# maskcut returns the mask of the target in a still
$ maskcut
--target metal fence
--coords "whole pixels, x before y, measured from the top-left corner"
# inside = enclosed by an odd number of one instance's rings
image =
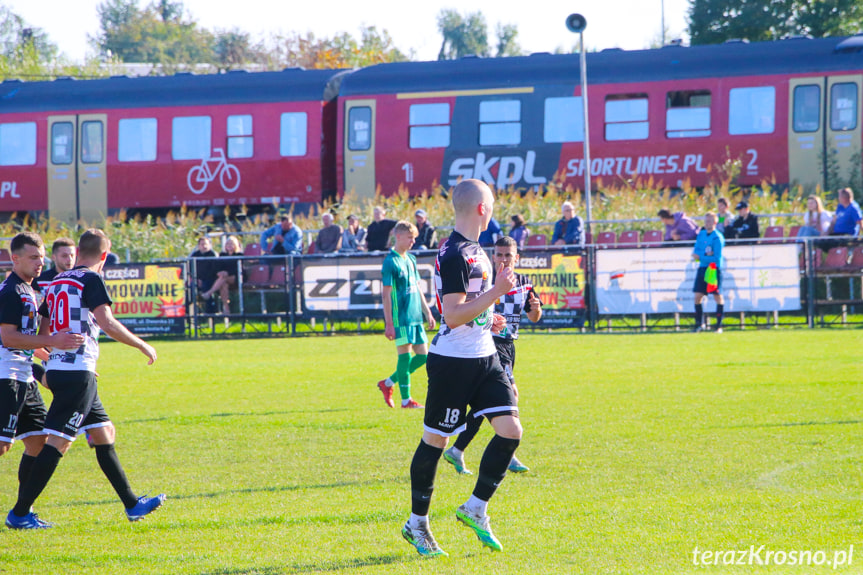
[[[187,260],[187,335],[195,338],[238,335],[296,335],[383,332],[380,269],[385,253],[373,253],[284,256],[248,256],[221,258],[236,264],[236,283],[228,291],[230,313],[222,313],[218,295],[211,303],[202,300],[198,281],[201,259]],[[623,245],[594,244],[586,246],[537,246],[524,249],[519,273],[528,274],[543,301],[545,319],[536,325],[524,320],[522,330],[561,330],[565,332],[678,331],[694,328],[690,284],[696,267],[686,262],[691,254],[691,243],[631,243]],[[821,327],[863,324],[863,239],[800,239],[782,238],[773,240],[728,242],[726,251],[732,255],[726,298],[725,329],[796,327]],[[432,300],[434,251],[415,252],[426,295]]]

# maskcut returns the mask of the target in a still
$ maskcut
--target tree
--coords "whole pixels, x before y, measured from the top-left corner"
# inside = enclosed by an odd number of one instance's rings
[[[214,35],[201,27],[190,17],[184,17],[183,3],[166,0],[156,0],[141,10],[137,0],[105,0],[97,9],[100,20],[100,33],[90,41],[105,55],[112,55],[122,62],[149,63],[159,65],[166,72],[180,67],[210,62],[213,57]]]
[[[58,46],[51,41],[43,30],[28,25],[21,16],[17,15],[8,7],[0,5],[0,55],[10,59],[24,59],[33,56],[43,62],[49,62],[55,59],[59,53]]]
[[[395,47],[392,39],[387,31],[379,31],[373,26],[362,27],[359,41],[349,33],[343,33],[331,38],[317,38],[310,31],[304,35],[296,33],[286,36],[276,36],[271,40],[269,49],[259,49],[266,52],[266,66],[270,69],[278,69],[286,67],[302,67],[308,69],[329,69],[362,67],[387,62],[406,61],[407,57]]]
[[[438,60],[456,59],[470,55],[485,57],[491,56],[486,19],[481,12],[474,13],[463,16],[455,10],[445,9],[438,14],[438,28],[443,38]],[[518,56],[524,54],[517,41],[518,30],[514,23],[496,26],[496,57]]]
[[[693,45],[720,43],[730,39],[746,39],[752,41],[776,40],[788,35],[807,34],[817,37],[854,34],[863,29],[863,0],[691,0],[688,14],[690,39]]]
[[[259,59],[259,54],[252,44],[250,35],[237,29],[226,31],[216,31],[213,49],[213,62],[219,71],[241,68]]]

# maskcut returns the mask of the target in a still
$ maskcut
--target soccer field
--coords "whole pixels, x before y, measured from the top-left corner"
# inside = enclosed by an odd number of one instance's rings
[[[516,371],[525,435],[518,453],[531,473],[506,478],[488,509],[505,552],[492,555],[453,515],[470,493],[476,476],[459,476],[441,460],[431,512],[432,528],[449,557],[425,561],[401,538],[400,529],[410,511],[409,463],[421,434],[422,410],[387,409],[374,383],[394,371],[396,351],[382,336],[156,343],[160,361],[147,369],[143,355],[117,344],[102,345],[100,396],[118,429],[117,450],[136,493],[167,493],[166,505],[137,524],[128,523],[119,502],[83,439],[75,443],[35,507],[41,517],[58,525],[44,532],[1,532],[0,574],[143,574],[272,575],[284,573],[415,573],[470,574],[863,572],[863,398],[860,330],[796,330],[691,334],[583,336],[526,335],[519,341]],[[764,546],[755,562],[773,550],[774,563],[762,566],[703,566],[703,551],[747,550]],[[0,460],[0,499],[4,513],[14,504],[20,444]],[[790,567],[791,550],[833,562],[854,546],[844,565]],[[475,471],[491,430],[487,424],[465,456]],[[414,376],[414,394],[421,402],[425,395],[425,373]]]

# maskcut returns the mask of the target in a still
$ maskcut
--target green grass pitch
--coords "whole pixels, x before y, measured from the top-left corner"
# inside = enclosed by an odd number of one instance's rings
[[[409,462],[421,435],[422,410],[387,409],[374,383],[395,370],[395,349],[381,336],[156,343],[160,361],[149,369],[142,354],[114,343],[102,346],[100,395],[118,428],[117,450],[136,493],[168,493],[163,509],[131,525],[83,439],[75,443],[35,507],[41,517],[58,525],[47,532],[0,532],[0,574],[137,574],[266,575],[302,573],[566,574],[571,573],[863,573],[863,401],[860,330],[773,330],[698,334],[563,336],[526,334],[518,344],[517,376],[525,435],[518,454],[532,472],[506,478],[489,507],[492,524],[505,549],[498,555],[482,549],[474,535],[454,520],[455,508],[470,495],[475,477],[459,476],[441,460],[431,514],[433,530],[450,557],[423,561],[398,533],[410,510]],[[752,545],[770,550],[836,551],[856,546],[852,564],[839,567],[741,566],[695,566],[693,550],[748,550]],[[0,498],[4,514],[14,502],[21,445],[0,460]],[[486,425],[466,454],[469,467],[476,470],[491,429]],[[414,379],[415,398],[425,399],[426,377],[421,371]]]

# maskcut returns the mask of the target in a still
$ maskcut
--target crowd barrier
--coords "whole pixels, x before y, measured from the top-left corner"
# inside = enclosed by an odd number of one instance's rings
[[[230,289],[230,314],[221,314],[221,301],[209,305],[201,299],[197,278],[201,259],[106,267],[105,275],[117,317],[138,334],[196,337],[266,334],[296,335],[383,331],[381,267],[386,252],[371,253],[288,256],[241,256],[220,259],[236,266],[237,284]],[[516,271],[526,276],[543,302],[543,319],[535,325],[524,319],[522,330],[616,331],[681,330],[692,329],[693,297],[691,288],[698,264],[692,260],[691,244],[637,245],[539,246],[523,250]],[[824,326],[842,324],[863,324],[863,240],[850,239],[838,245],[787,239],[770,241],[727,243],[722,283],[727,327]],[[415,252],[423,291],[433,303],[434,251]],[[716,311],[712,298],[706,298],[705,311],[708,315]]]

